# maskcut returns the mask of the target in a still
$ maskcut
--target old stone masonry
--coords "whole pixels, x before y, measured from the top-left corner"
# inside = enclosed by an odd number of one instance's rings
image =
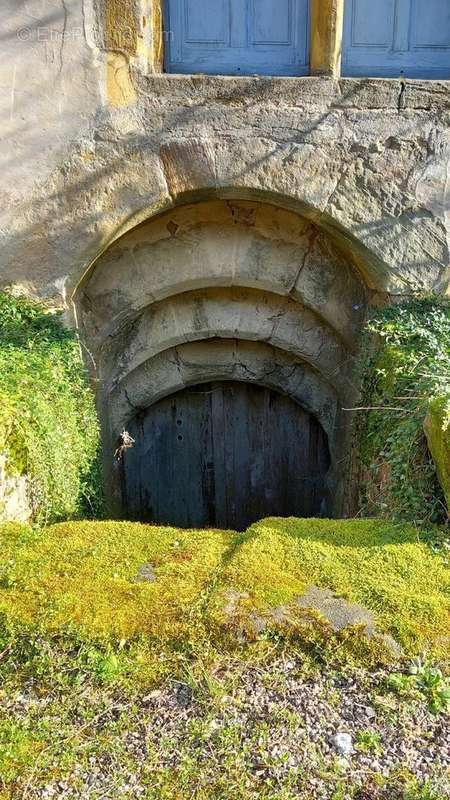
[[[66,323],[78,329],[96,385],[110,507],[119,513],[126,507],[138,517],[171,522],[169,508],[182,524],[215,522],[212,505],[225,525],[236,513],[236,497],[245,504],[230,476],[248,467],[257,517],[271,511],[289,512],[289,497],[277,509],[278,483],[259,496],[257,487],[272,474],[300,474],[306,504],[293,512],[342,514],[347,501],[345,460],[350,444],[350,408],[358,394],[354,351],[368,307],[417,293],[448,293],[449,281],[450,207],[449,202],[450,14],[447,2],[408,3],[407,24],[394,19],[398,3],[331,0],[247,3],[242,0],[64,0],[2,0],[0,14],[3,33],[0,90],[4,138],[2,149],[0,283],[64,309]],[[202,488],[190,505],[150,485],[148,458],[162,488],[177,471],[180,498],[187,476]],[[128,476],[113,458],[124,430],[137,442]],[[296,427],[295,451],[304,453],[304,471],[292,455],[274,455],[274,443]],[[248,455],[271,450],[270,464]]]

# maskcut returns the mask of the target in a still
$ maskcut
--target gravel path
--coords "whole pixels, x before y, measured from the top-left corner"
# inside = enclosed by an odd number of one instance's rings
[[[264,670],[248,667],[236,677],[217,673],[208,691],[177,682],[131,702],[115,697],[90,724],[83,742],[83,754],[63,780],[29,781],[25,798],[138,798],[186,800],[193,798],[267,798],[271,800],[346,800],[396,800],[401,798],[450,799],[450,770],[449,717],[431,715],[422,699],[403,699],[386,689],[386,671],[369,675],[361,670],[331,676],[325,673],[302,677],[300,661],[282,659]],[[407,795],[403,788],[416,778],[419,786],[426,782],[428,793]],[[99,697],[91,699],[93,714]],[[55,754],[55,766],[61,755]]]

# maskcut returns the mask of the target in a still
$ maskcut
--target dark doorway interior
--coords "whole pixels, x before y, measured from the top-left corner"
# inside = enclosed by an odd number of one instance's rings
[[[165,398],[137,416],[128,426],[136,445],[125,453],[123,464],[123,498],[127,516],[132,519],[189,527],[211,526],[243,530],[251,523],[265,516],[316,516],[326,514],[328,507],[325,477],[330,461],[326,435],[316,418],[287,396],[261,386],[242,382],[218,382],[194,386]]]

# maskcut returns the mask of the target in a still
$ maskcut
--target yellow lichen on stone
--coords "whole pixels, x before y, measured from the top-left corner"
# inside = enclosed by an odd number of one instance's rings
[[[151,31],[152,43],[151,51],[153,72],[162,72],[163,68],[164,53],[163,44],[163,25],[162,4],[162,0],[153,0],[152,5]]]
[[[107,0],[105,7],[105,42],[107,50],[114,50],[122,52],[132,56],[137,54],[137,41],[139,37],[139,31],[136,10],[136,4],[127,0]]]
[[[106,94],[108,104],[114,107],[125,107],[135,102],[136,94],[130,72],[130,58],[139,56],[142,49],[142,33],[138,16],[138,4],[129,0],[107,0],[105,7],[104,30],[104,42],[107,53],[106,64]]]
[[[130,67],[128,59],[124,54],[110,51],[107,55],[107,65],[106,86],[108,103],[115,107],[125,107],[136,101],[136,94],[130,73]]]
[[[340,74],[343,28],[343,11],[344,5],[343,0],[312,0],[311,9],[311,46],[310,65],[312,74],[327,75],[337,78]]]

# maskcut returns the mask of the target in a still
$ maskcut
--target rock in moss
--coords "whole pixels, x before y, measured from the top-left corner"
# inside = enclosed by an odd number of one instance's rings
[[[450,408],[450,396],[435,398],[430,402],[424,424],[424,428],[429,448],[435,464],[439,480],[444,492],[447,505],[447,510],[450,515],[450,420],[448,419]]]
[[[350,628],[358,629],[360,634],[366,637],[384,650],[386,654],[396,660],[403,656],[402,649],[391,635],[377,631],[375,615],[359,603],[351,603],[341,597],[336,597],[332,591],[312,585],[302,596],[294,598],[293,603],[282,605],[267,609],[263,613],[251,612],[244,626],[237,626],[236,631],[239,640],[245,642],[246,634],[257,635],[262,633],[273,624],[288,627],[292,624],[297,625],[299,621],[295,606],[307,612],[302,615],[302,622],[316,623],[323,620],[322,630],[325,635],[327,630],[339,633]],[[247,600],[250,594],[232,589],[224,592],[224,598],[229,601],[223,609],[230,622],[240,621],[238,604],[241,599]]]
[[[138,571],[135,578],[135,581],[140,582],[147,582],[152,583],[156,581],[156,576],[153,565],[149,563],[145,563],[139,567]]]
[[[14,521],[26,523],[31,519],[32,514],[30,482],[27,476],[21,475],[12,475],[8,474],[8,461],[6,453],[0,452],[0,522]]]

